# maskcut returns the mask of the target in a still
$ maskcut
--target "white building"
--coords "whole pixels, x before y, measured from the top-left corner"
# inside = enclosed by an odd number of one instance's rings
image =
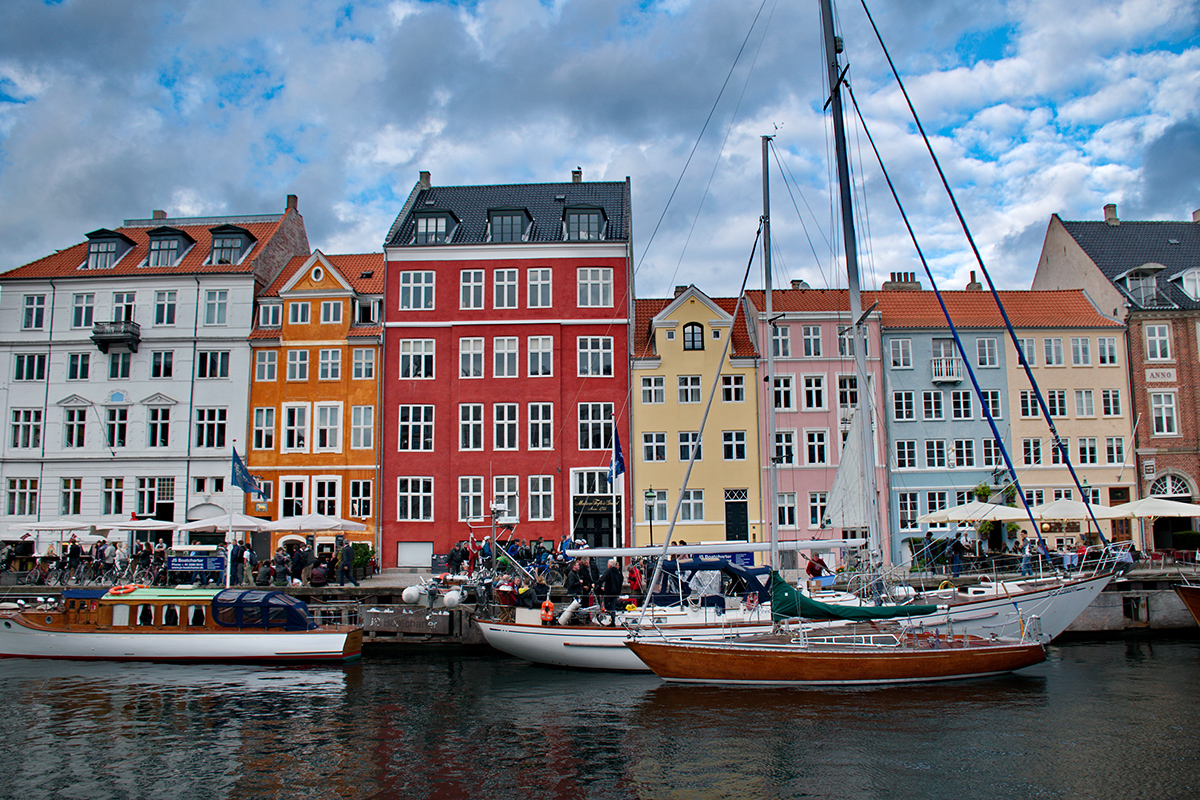
[[[151,219],[126,220],[121,228],[95,230],[81,243],[0,275],[0,400],[4,432],[0,447],[0,487],[4,493],[0,540],[19,540],[14,523],[72,518],[118,522],[135,517],[182,521],[207,517],[242,502],[241,492],[230,486],[231,447],[246,450],[250,344],[256,296],[295,255],[308,255],[307,235],[293,195],[281,215],[171,219],[157,210]]]

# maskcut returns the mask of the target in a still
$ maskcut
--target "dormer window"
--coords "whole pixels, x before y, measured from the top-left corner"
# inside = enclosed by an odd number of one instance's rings
[[[355,325],[371,325],[375,324],[379,321],[378,306],[381,301],[365,300],[355,300]]]
[[[414,244],[436,244],[448,242],[451,237],[453,226],[450,215],[443,213],[437,214],[423,214],[415,217],[415,235]]]
[[[683,326],[684,350],[704,350],[704,330],[702,325],[698,323],[690,323]]]
[[[209,263],[213,265],[224,264],[236,264],[240,262],[251,248],[255,240],[248,230],[234,225],[220,225],[209,230],[212,235],[212,248]]]
[[[1182,275],[1182,288],[1189,298],[1193,300],[1200,300],[1200,269],[1190,269]]]
[[[183,231],[171,227],[163,226],[147,232],[150,240],[149,245],[150,250],[147,265],[151,267],[172,267],[178,263],[180,255],[187,250],[189,245],[194,244],[194,240]]]
[[[100,229],[86,235],[89,239],[88,252],[88,257],[86,269],[109,269],[114,267],[116,263],[135,243],[127,237],[117,232],[105,229]]]
[[[569,241],[596,241],[601,240],[605,221],[602,212],[598,209],[568,209],[565,213],[565,238]]]
[[[282,304],[278,303],[260,305],[260,327],[281,327],[281,320]]]
[[[1139,269],[1129,274],[1126,279],[1126,286],[1133,301],[1141,307],[1152,307],[1166,304],[1160,301],[1157,285],[1156,272],[1143,269]]]
[[[524,210],[498,210],[489,212],[489,241],[494,242],[520,242],[525,240],[529,227],[529,218]]]

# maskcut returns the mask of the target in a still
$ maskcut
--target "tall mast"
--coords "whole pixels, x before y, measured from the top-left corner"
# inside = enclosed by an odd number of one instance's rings
[[[868,397],[870,390],[866,365],[867,330],[862,310],[852,199],[842,104],[840,93],[841,71],[837,56],[842,50],[841,41],[834,33],[831,0],[820,0],[820,4],[825,50],[828,61],[829,97],[833,122],[845,253],[858,392],[858,413],[863,416],[864,423],[860,428],[863,432],[864,476],[869,522],[868,537],[870,550],[873,557],[880,552],[880,543],[877,505],[874,436]]]
[[[767,504],[768,516],[767,522],[770,541],[770,564],[773,569],[780,569],[777,524],[778,511],[777,507],[778,499],[777,461],[775,455],[775,442],[776,418],[774,394],[774,332],[769,201],[769,183],[768,154],[771,137],[763,134],[762,138],[763,230],[763,253],[765,276],[765,308],[768,336],[765,345],[767,349],[767,362],[768,440],[765,444],[769,460],[768,500]]]

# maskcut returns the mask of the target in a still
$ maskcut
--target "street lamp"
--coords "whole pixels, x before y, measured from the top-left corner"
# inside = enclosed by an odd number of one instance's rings
[[[647,516],[650,524],[649,539],[650,546],[653,546],[653,529],[654,505],[657,497],[657,493],[651,487],[644,492],[644,496],[647,506],[648,513]]]

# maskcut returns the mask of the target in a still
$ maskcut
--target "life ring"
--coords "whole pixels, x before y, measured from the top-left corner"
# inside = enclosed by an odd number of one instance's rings
[[[939,590],[943,590],[948,588],[953,589],[955,585],[949,580],[944,580],[938,587]]]
[[[116,586],[109,590],[109,594],[120,595],[128,594],[140,588],[146,588],[139,585],[130,584],[128,585]]]
[[[746,611],[752,611],[756,609],[759,599],[757,592],[751,592],[746,595],[744,604]]]

